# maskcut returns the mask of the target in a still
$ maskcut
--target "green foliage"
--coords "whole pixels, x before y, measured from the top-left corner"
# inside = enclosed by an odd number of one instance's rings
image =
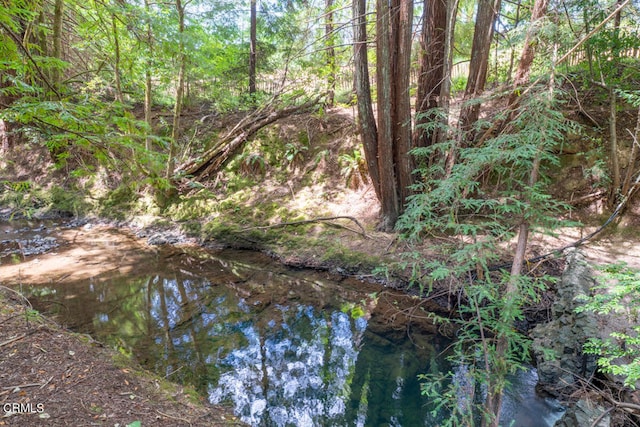
[[[578,298],[585,303],[576,309],[577,313],[588,311],[601,315],[607,315],[622,318],[620,324],[624,329],[612,332],[608,339],[592,338],[586,343],[584,349],[585,353],[598,356],[597,362],[601,371],[605,373],[622,376],[626,386],[635,389],[640,377],[640,328],[637,324],[640,313],[640,272],[629,267],[624,262],[605,266],[601,268],[601,274],[598,279],[599,285],[594,288],[596,294],[591,297],[582,295]]]
[[[552,199],[547,191],[546,166],[559,164],[555,153],[567,134],[575,131],[575,126],[564,118],[557,103],[548,100],[548,92],[538,92],[522,98],[520,109],[505,131],[479,144],[459,147],[451,140],[430,147],[415,149],[412,153],[425,165],[416,172],[424,179],[414,187],[415,192],[397,226],[409,241],[420,241],[425,234],[446,236],[441,255],[426,259],[417,253],[406,258],[405,263],[412,273],[412,283],[422,291],[431,289],[435,282],[448,282],[460,289],[460,318],[451,320],[457,329],[457,339],[451,359],[454,366],[463,366],[469,381],[493,394],[502,394],[509,375],[523,368],[529,357],[529,340],[514,326],[523,320],[523,306],[536,301],[549,279],[520,275],[513,277],[505,271],[496,271],[503,245],[514,237],[520,224],[526,222],[532,229],[541,231],[552,230],[558,226],[557,216],[567,207]],[[449,379],[430,377],[422,390],[433,398],[437,408],[447,407],[451,415],[447,425],[473,424],[474,416],[491,417],[497,415],[484,406],[481,398],[460,403],[460,387],[451,371]],[[452,149],[456,150],[457,163],[448,172],[444,160]],[[538,181],[532,182],[530,178],[532,172],[539,164],[542,175]],[[506,348],[500,347],[499,342],[507,342]],[[507,286],[516,290],[505,293]]]

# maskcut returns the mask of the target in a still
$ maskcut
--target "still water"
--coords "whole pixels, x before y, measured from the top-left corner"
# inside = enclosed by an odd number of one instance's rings
[[[87,333],[125,353],[131,354],[145,367],[173,381],[191,384],[213,403],[229,403],[242,421],[255,426],[437,426],[442,415],[432,416],[430,402],[421,395],[417,374],[451,370],[444,357],[449,344],[427,320],[419,302],[402,294],[352,279],[343,279],[314,271],[290,270],[259,254],[247,252],[160,249],[139,262],[139,270],[125,276],[112,273],[73,283],[60,283],[23,289],[37,309],[55,315],[59,322],[76,331]],[[504,425],[544,427],[552,425],[561,414],[558,405],[534,395],[535,370],[517,376],[503,406]]]

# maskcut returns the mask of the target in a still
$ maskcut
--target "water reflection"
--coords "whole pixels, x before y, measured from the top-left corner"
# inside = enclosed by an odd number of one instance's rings
[[[310,426],[315,425],[348,426],[435,426],[439,421],[431,417],[429,403],[420,394],[417,374],[446,369],[440,354],[448,343],[425,329],[416,330],[408,337],[409,323],[389,324],[390,314],[402,312],[403,304],[400,297],[384,302],[379,287],[355,281],[338,283],[321,274],[305,271],[289,271],[258,255],[237,252],[189,254],[161,251],[141,265],[136,276],[102,276],[83,282],[30,289],[34,306],[58,313],[59,321],[76,330],[88,333],[135,356],[142,365],[175,381],[192,384],[213,403],[228,402],[234,406],[238,416],[248,424],[270,426]],[[516,417],[533,397],[526,395],[526,401],[510,407]]]

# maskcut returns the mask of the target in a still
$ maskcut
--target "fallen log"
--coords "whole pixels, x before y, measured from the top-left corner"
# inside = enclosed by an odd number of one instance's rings
[[[202,181],[214,175],[224,167],[235,155],[239,153],[252,136],[256,134],[259,130],[281,119],[297,113],[308,111],[317,104],[320,98],[316,98],[302,104],[277,110],[270,107],[259,111],[243,120],[214,146],[199,157],[188,161],[178,167],[176,171],[179,176],[188,176],[197,181]]]

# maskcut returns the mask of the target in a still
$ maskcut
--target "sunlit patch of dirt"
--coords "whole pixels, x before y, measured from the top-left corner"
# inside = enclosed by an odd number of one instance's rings
[[[115,230],[106,226],[86,226],[81,228],[61,229],[53,233],[58,245],[54,250],[44,254],[26,257],[19,256],[12,259],[19,262],[10,263],[6,262],[0,267],[0,281],[6,285],[13,286],[26,283],[33,284],[43,284],[59,282],[66,280],[73,281],[93,277],[105,272],[117,270],[124,274],[136,268],[144,252],[154,250],[142,240],[136,238],[132,235]]]

